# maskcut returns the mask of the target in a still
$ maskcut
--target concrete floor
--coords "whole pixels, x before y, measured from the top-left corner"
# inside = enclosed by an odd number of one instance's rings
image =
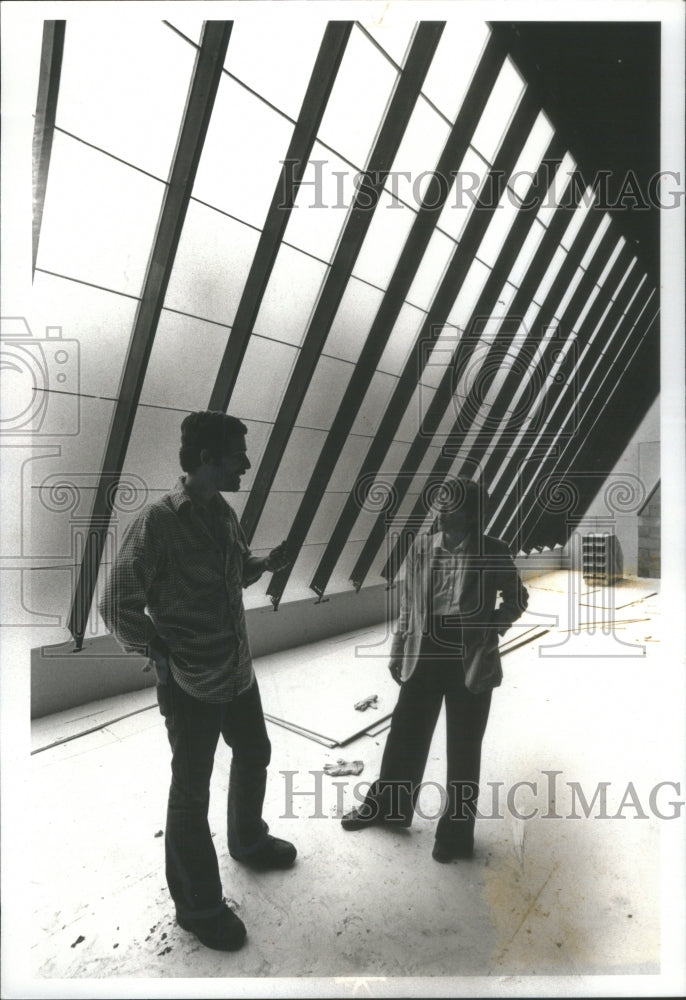
[[[437,796],[428,787],[423,798],[425,817],[417,816],[411,831],[341,831],[337,809],[354,804],[352,784],[376,776],[386,733],[331,750],[270,723],[273,754],[265,813],[274,833],[296,842],[300,856],[292,871],[258,874],[239,866],[227,854],[223,814],[230,756],[225,746],[218,751],[212,790],[211,820],[227,897],[248,927],[248,942],[240,952],[227,955],[211,951],[176,926],[163,872],[163,840],[169,764],[165,730],[156,708],[142,712],[32,756],[31,822],[27,824],[26,850],[31,859],[30,976],[46,991],[14,995],[164,996],[215,995],[303,995],[303,984],[287,985],[290,977],[307,977],[312,995],[408,995],[410,977],[433,977],[423,995],[461,995],[479,992],[517,996],[526,977],[641,976],[648,992],[661,964],[660,844],[666,823],[649,810],[649,789],[676,776],[666,771],[659,722],[665,691],[649,679],[660,672],[659,598],[652,597],[617,613],[617,618],[640,618],[609,637],[584,631],[569,642],[565,573],[557,573],[532,582],[530,612],[558,614],[558,625],[546,636],[504,658],[505,682],[495,694],[484,745],[481,808],[489,813],[495,782],[501,782],[502,817],[478,822],[474,860],[441,866],[431,858]],[[608,813],[618,818],[568,818],[572,806],[569,782],[578,782],[589,801],[599,782],[607,782]],[[360,779],[311,775],[340,757],[365,761]],[[42,747],[69,730],[67,715],[33,723],[34,739]],[[314,796],[296,796],[288,819],[284,771],[295,771],[294,789],[308,792],[321,782],[323,814],[316,818]],[[440,721],[425,780],[443,781],[444,733]],[[511,814],[505,798],[516,781],[535,781],[538,790],[521,787],[515,803],[522,812],[538,806],[539,816],[524,821]],[[123,715],[155,700],[151,690],[114,699],[112,715]],[[559,771],[553,807],[562,818],[542,818],[548,807],[546,771]],[[631,803],[619,809],[630,781],[648,818],[638,819]],[[353,654],[353,641],[341,644],[341,668]],[[656,589],[655,581],[632,582],[645,594]],[[202,980],[201,992],[183,992],[191,979]],[[645,656],[619,643],[644,643]],[[143,980],[143,993],[131,991],[130,980]],[[560,990],[582,993],[576,979]],[[668,788],[657,804],[667,810]]]

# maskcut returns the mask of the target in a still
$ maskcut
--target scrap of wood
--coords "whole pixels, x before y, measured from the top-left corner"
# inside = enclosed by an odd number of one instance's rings
[[[518,641],[499,648],[499,653],[503,656],[531,642],[535,639],[539,638],[547,634],[551,630],[548,628],[543,628],[534,635],[523,638]]]

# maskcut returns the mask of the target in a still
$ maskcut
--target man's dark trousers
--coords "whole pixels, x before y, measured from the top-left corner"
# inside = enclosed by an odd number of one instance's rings
[[[443,801],[448,803],[436,827],[436,840],[454,850],[469,852],[473,847],[481,756],[481,747],[490,709],[491,691],[475,694],[466,689],[461,651],[461,630],[458,626],[448,629],[439,620],[435,621],[429,634],[423,638],[419,660],[413,673],[401,686],[382,760],[380,777],[371,787],[367,797],[371,809],[378,809],[386,821],[403,827],[411,824],[436,724],[444,697],[446,706],[447,782]]]
[[[262,817],[267,771],[271,753],[257,681],[248,690],[231,701],[218,704],[206,703],[192,697],[181,689],[170,674],[166,684],[157,686],[158,703],[165,722],[172,751],[172,777],[169,795],[165,839],[166,877],[177,913],[181,917],[211,917],[220,911],[223,897],[217,858],[208,822],[210,782],[219,735],[233,749],[228,793],[227,824],[229,852],[236,858],[243,859],[265,843],[268,828]]]

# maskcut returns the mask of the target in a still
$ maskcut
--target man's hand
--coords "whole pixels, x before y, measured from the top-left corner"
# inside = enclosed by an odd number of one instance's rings
[[[269,554],[264,559],[264,568],[270,572],[276,572],[286,567],[290,564],[291,560],[287,552],[286,545],[286,541],[282,541],[278,546],[271,550]]]
[[[150,657],[155,663],[167,666],[170,653],[167,643],[159,635],[155,635],[150,641],[148,645],[148,653]]]
[[[389,671],[392,677],[397,684],[401,685],[402,658],[396,657],[391,657],[389,664]]]
[[[169,661],[170,651],[168,645],[160,636],[156,635],[150,641],[148,645],[148,651],[149,659],[148,664],[143,670],[150,670],[150,664],[154,665],[157,676],[158,683],[165,685],[168,683],[169,671]]]

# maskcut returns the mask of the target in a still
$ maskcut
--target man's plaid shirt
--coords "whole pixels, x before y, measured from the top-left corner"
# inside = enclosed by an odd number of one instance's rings
[[[183,690],[202,701],[215,703],[229,700],[251,687],[254,676],[242,598],[242,588],[255,581],[261,573],[253,568],[251,554],[234,510],[218,493],[205,509],[194,503],[180,478],[174,489],[144,509],[126,531],[98,609],[106,625],[126,651],[148,655],[148,643],[157,635],[164,639],[171,651],[170,666],[174,678]]]

